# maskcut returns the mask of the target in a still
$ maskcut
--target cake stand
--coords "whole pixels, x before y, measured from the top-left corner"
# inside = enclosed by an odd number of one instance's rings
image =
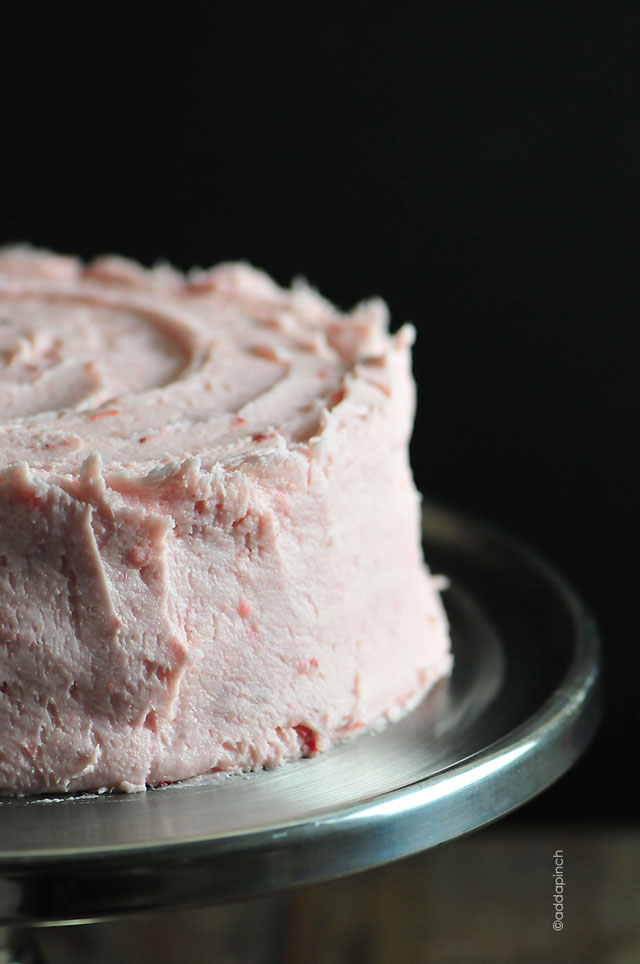
[[[448,509],[428,505],[424,513],[425,553],[432,569],[451,580],[444,597],[452,628],[455,668],[451,679],[438,685],[415,712],[380,732],[363,734],[319,756],[246,776],[204,778],[132,795],[115,793],[23,798],[0,797],[0,923],[7,928],[49,923],[80,922],[136,912],[201,905],[247,897],[352,873],[424,850],[497,820],[545,789],[571,766],[591,738],[599,717],[598,634],[587,610],[559,574],[515,540],[486,525]]]

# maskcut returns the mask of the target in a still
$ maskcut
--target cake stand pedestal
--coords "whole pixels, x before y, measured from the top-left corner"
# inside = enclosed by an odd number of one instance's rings
[[[42,959],[37,950],[24,931],[11,928],[0,927],[0,964],[43,964]]]
[[[0,799],[0,925],[15,927],[76,922],[246,898],[352,873],[413,854],[484,826],[525,803],[560,777],[585,749],[599,718],[598,637],[589,613],[560,575],[526,548],[497,530],[448,509],[428,506],[424,514],[426,556],[433,571],[447,575],[451,584],[444,597],[452,628],[455,667],[451,680],[440,682],[422,704],[407,717],[380,732],[364,734],[317,757],[294,762],[274,770],[229,778],[211,777],[131,795],[113,793]]]

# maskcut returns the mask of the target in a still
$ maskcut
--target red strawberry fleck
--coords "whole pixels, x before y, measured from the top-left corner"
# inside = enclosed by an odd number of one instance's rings
[[[87,416],[87,421],[93,421],[104,417],[117,415],[120,414],[120,410],[116,408],[95,412]]]
[[[303,751],[312,754],[317,753],[317,737],[315,732],[309,727],[303,724],[299,724],[293,727],[301,741]]]
[[[40,505],[43,499],[37,496],[33,491],[21,491],[18,495],[20,502],[34,506]]]

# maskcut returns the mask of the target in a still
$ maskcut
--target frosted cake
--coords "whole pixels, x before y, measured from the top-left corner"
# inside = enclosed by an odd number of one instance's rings
[[[301,281],[287,291],[247,264],[230,263],[184,275],[166,265],[150,270],[122,258],[102,258],[90,264],[25,247],[0,250],[0,789],[20,793],[108,788],[130,791],[211,771],[232,772],[276,765],[295,757],[314,754],[363,729],[396,719],[413,707],[451,666],[449,635],[438,584],[421,560],[419,499],[407,459],[415,403],[409,356],[414,330],[407,325],[391,337],[384,302],[372,299],[343,314]]]

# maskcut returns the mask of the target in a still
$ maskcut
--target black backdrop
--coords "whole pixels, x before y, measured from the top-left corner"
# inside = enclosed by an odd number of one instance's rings
[[[436,2],[398,3],[376,15],[363,3],[336,14],[320,7],[285,15],[272,5],[218,3],[157,13],[152,20],[95,11],[83,22],[55,5],[4,21],[0,41],[1,98],[0,242],[24,241],[86,256],[116,251],[150,263],[162,257],[183,267],[247,258],[285,283],[300,272],[343,308],[372,293],[387,299],[396,323],[411,319],[419,329],[414,361],[420,404],[411,454],[418,483],[424,492],[484,516],[525,539],[568,575],[596,611],[606,642],[609,704],[604,727],[589,754],[568,776],[523,811],[530,817],[636,816],[640,796],[619,779],[638,732],[636,591],[635,481],[638,464],[636,241],[638,221],[638,70],[640,12],[633,3],[613,2],[596,9],[579,5]]]

